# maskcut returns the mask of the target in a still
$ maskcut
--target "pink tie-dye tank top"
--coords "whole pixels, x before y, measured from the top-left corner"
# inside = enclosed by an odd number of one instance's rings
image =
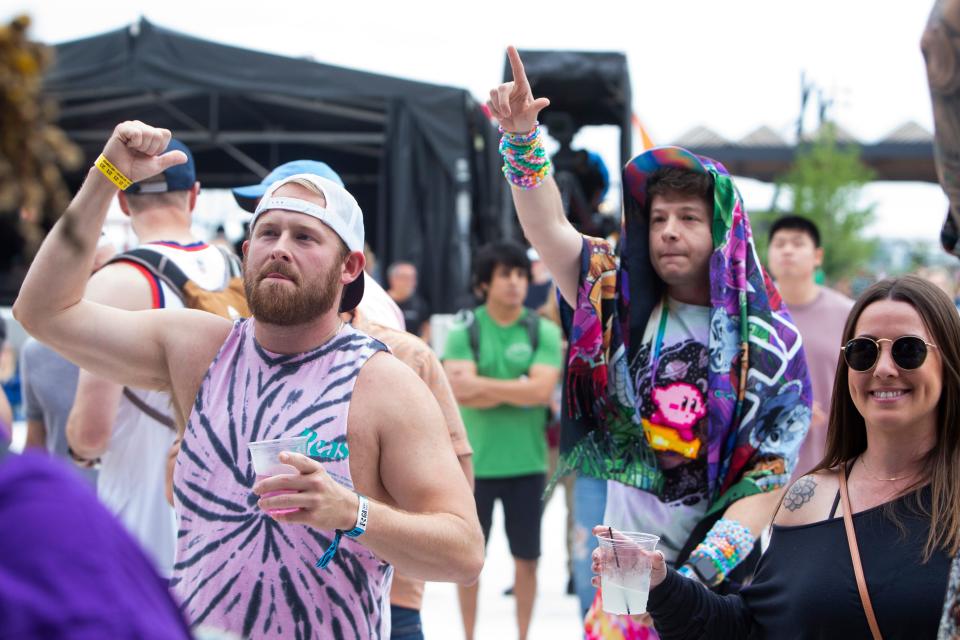
[[[323,570],[314,566],[332,539],[334,533],[294,524],[278,524],[256,506],[258,497],[251,491],[255,478],[247,447],[248,442],[310,433],[309,453],[333,478],[352,489],[347,438],[347,418],[352,392],[361,367],[385,345],[347,325],[332,339],[314,351],[290,356],[267,352],[254,339],[254,320],[237,321],[204,379],[189,419],[174,475],[175,508],[180,524],[172,585],[180,599],[186,615],[193,625],[228,630],[243,637],[288,639],[389,638],[389,593],[393,570],[357,541],[344,536],[334,560]]]

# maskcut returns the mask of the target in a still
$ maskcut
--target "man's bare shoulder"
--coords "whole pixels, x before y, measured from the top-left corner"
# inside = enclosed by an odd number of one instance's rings
[[[118,262],[107,265],[92,275],[87,284],[84,298],[93,302],[130,310],[144,310],[153,308],[151,285],[143,274],[130,263]]]
[[[822,521],[828,518],[839,486],[836,471],[832,470],[822,470],[803,476],[789,486],[784,496],[782,503],[774,521],[777,526],[799,526]]]
[[[354,397],[359,393],[374,396],[402,397],[409,391],[409,387],[421,385],[422,381],[416,376],[412,369],[391,353],[386,351],[381,351],[370,357],[360,370],[354,392]]]
[[[439,409],[425,382],[419,378],[412,368],[388,352],[380,352],[372,356],[361,369],[354,388],[351,403],[351,419],[357,417],[398,430],[402,427],[411,425],[423,420],[425,415],[433,409],[439,414]]]
[[[167,357],[170,379],[174,395],[178,402],[184,418],[190,413],[190,408],[202,381],[215,358],[226,341],[233,327],[233,322],[215,314],[199,310],[180,308],[182,309],[163,309],[150,312],[158,322]]]

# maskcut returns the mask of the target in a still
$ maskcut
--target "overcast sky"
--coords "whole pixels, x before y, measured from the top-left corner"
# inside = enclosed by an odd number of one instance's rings
[[[32,37],[52,43],[84,37],[130,24],[142,15],[160,25],[207,39],[292,56],[310,56],[317,61],[466,88],[480,99],[501,80],[506,44],[531,49],[617,50],[628,54],[635,109],[656,144],[670,143],[694,126],[703,124],[729,139],[738,139],[763,124],[789,138],[799,109],[801,70],[835,101],[831,113],[840,125],[865,142],[876,141],[909,119],[932,131],[930,103],[919,40],[933,1],[923,0],[807,0],[803,2],[736,0],[720,3],[703,0],[554,2],[388,2],[384,1],[228,3],[174,0],[96,4],[62,0],[0,0],[0,19],[24,11],[33,17]],[[867,191],[866,198],[878,204],[878,233],[890,236],[934,237],[947,207],[944,195],[931,185],[876,184]],[[595,132],[581,140],[600,149],[611,164],[616,162],[613,132]],[[769,188],[744,183],[748,207],[767,207]]]

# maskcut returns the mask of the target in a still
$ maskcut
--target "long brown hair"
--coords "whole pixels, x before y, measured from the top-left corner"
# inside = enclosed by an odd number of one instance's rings
[[[913,307],[921,318],[940,354],[942,365],[942,390],[937,409],[936,443],[925,456],[922,475],[907,491],[915,491],[929,482],[931,489],[929,513],[931,525],[923,556],[926,562],[937,547],[955,556],[960,548],[960,313],[946,294],[934,285],[916,276],[907,276],[882,280],[866,290],[851,310],[843,332],[843,344],[855,337],[857,323],[864,309],[875,302],[886,300],[903,302]],[[848,387],[848,367],[841,356],[838,363],[832,399],[824,459],[810,472],[841,468],[861,455],[867,446],[865,421],[853,402]]]

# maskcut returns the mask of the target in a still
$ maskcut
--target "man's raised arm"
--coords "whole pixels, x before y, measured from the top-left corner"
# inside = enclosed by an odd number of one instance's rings
[[[536,187],[526,189],[513,185],[511,189],[518,216],[525,235],[538,252],[551,273],[564,299],[574,307],[576,303],[576,290],[578,285],[582,242],[581,236],[566,218],[559,190],[552,176],[547,175]],[[507,51],[514,79],[490,91],[489,109],[506,133],[527,134],[535,129],[539,112],[550,104],[547,98],[534,99],[522,62],[516,49],[511,46]]]
[[[165,334],[175,330],[178,322],[194,320],[188,311],[161,317],[156,311],[136,312],[120,310],[83,300],[86,283],[92,267],[98,239],[111,200],[124,180],[139,181],[157,174],[166,168],[187,161],[182,151],[174,151],[160,155],[169,142],[171,132],[136,122],[126,122],[116,126],[97,164],[106,168],[91,167],[82,187],[43,243],[25,279],[13,309],[16,318],[30,334],[52,347],[81,367],[116,381],[144,388],[168,388],[170,377],[164,347]],[[185,340],[189,341],[201,331],[187,332]],[[115,183],[106,174],[122,175]]]

